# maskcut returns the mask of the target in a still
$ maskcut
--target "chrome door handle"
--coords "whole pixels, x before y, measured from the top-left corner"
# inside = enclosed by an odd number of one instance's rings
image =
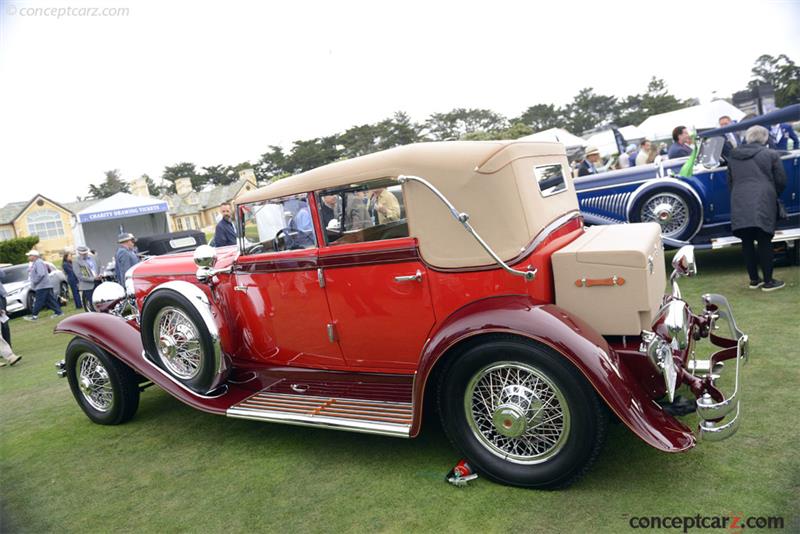
[[[414,275],[400,276],[395,276],[394,278],[395,282],[402,283],[415,281],[416,282],[422,282],[423,273],[418,269]]]
[[[234,290],[237,291],[243,292],[247,292],[248,288],[248,286],[240,286],[236,285],[238,286],[234,286]]]

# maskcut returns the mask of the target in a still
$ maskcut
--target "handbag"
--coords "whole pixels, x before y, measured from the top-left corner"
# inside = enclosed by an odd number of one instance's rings
[[[777,219],[780,220],[788,219],[788,214],[786,209],[779,197],[777,200],[776,198],[777,206]]]

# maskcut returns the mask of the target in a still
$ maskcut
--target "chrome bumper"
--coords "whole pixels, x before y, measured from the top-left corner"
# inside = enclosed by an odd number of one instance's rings
[[[722,367],[722,362],[735,359],[735,370],[733,392],[723,400],[717,403],[707,391],[697,401],[697,413],[700,419],[699,428],[699,438],[708,441],[719,441],[730,437],[737,431],[740,421],[740,366],[749,359],[749,337],[741,331],[736,324],[730,304],[724,296],[716,294],[705,294],[702,298],[708,315],[711,319],[709,338],[713,345],[721,348],[707,361],[695,363],[694,368],[704,367],[712,374]],[[724,318],[730,327],[731,337],[722,337],[715,334],[718,327],[716,322]]]

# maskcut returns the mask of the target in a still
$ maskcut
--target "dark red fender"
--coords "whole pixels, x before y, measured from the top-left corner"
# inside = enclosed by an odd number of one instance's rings
[[[414,400],[417,407],[411,433],[413,437],[419,432],[422,418],[422,401],[427,379],[438,359],[457,343],[470,337],[486,333],[510,333],[526,337],[548,345],[569,359],[589,381],[607,405],[634,433],[651,446],[666,452],[680,452],[695,446],[695,439],[690,429],[664,411],[652,400],[631,371],[623,365],[619,357],[603,338],[584,322],[552,304],[539,305],[527,295],[490,297],[470,304],[453,313],[436,332],[425,346],[414,387]]]
[[[205,398],[194,395],[176,385],[145,362],[142,355],[143,349],[139,330],[127,321],[117,316],[99,313],[84,313],[69,317],[60,322],[53,330],[57,333],[69,333],[93,342],[121,360],[141,375],[191,407],[210,413],[224,414],[230,406],[253,394],[254,392],[228,383],[228,393],[216,398]]]

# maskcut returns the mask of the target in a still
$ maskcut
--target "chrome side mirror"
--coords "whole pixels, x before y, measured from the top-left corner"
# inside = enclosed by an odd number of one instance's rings
[[[194,261],[198,268],[196,272],[196,278],[201,283],[207,283],[212,282],[215,275],[222,273],[231,273],[232,267],[221,269],[215,269],[217,258],[216,249],[208,245],[202,245],[195,249],[193,257]]]
[[[205,244],[195,248],[193,258],[194,262],[198,267],[213,268],[217,259],[215,248]]]
[[[673,276],[680,277],[690,277],[696,275],[697,271],[694,255],[694,247],[691,245],[685,245],[679,249],[672,260],[672,264],[674,271]]]

